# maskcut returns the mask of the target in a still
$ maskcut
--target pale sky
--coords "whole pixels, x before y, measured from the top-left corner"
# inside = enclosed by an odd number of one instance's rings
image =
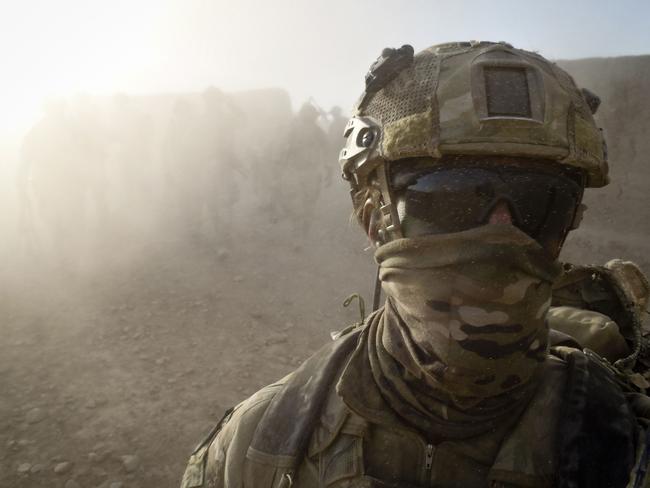
[[[459,40],[503,40],[553,59],[636,54],[650,54],[650,1],[466,0],[428,1],[346,0],[313,1],[267,0],[101,0],[24,0],[12,2],[0,0],[0,59],[3,67],[0,95],[0,133],[20,130],[37,118],[44,97],[80,93],[98,95],[119,92],[139,94],[204,90],[209,84],[232,90],[272,86],[287,88],[297,105],[311,95],[325,108],[338,103],[348,110],[362,89],[364,72],[384,47],[410,43],[418,50],[437,43]]]

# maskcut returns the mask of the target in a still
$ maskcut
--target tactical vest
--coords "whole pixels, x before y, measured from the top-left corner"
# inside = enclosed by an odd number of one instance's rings
[[[356,329],[320,350],[275,389],[256,424],[243,464],[234,468],[243,472],[242,486],[259,488],[316,487],[397,487],[410,488],[435,486],[552,487],[611,487],[642,486],[647,460],[647,440],[624,396],[624,386],[606,361],[592,353],[561,345],[554,348],[545,366],[546,370],[538,390],[514,428],[507,433],[493,433],[462,441],[431,444],[424,436],[405,425],[401,428],[383,426],[369,422],[350,411],[334,391],[334,386],[357,342],[360,330]],[[195,451],[184,477],[183,488],[206,487],[204,469],[208,448],[217,433],[218,428]],[[566,336],[554,335],[554,344],[571,342]]]

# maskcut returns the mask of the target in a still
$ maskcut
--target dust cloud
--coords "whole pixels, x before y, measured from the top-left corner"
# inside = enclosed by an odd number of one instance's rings
[[[348,188],[340,179],[337,160],[347,115],[338,107],[320,107],[314,99],[293,107],[289,94],[280,88],[232,92],[210,87],[199,93],[140,96],[124,94],[103,97],[84,95],[48,100],[38,121],[20,138],[3,142],[0,229],[0,487],[62,486],[116,488],[177,486],[191,448],[218,421],[224,410],[292,369],[329,338],[329,333],[359,319],[357,308],[343,309],[340,303],[354,291],[370,299],[374,277],[372,259],[360,230],[351,222]],[[577,262],[603,263],[614,256],[635,260],[649,273],[650,194],[649,140],[645,135],[650,128],[650,55],[631,58],[581,60],[560,63],[576,75],[579,84],[597,92],[604,99],[598,117],[608,136],[613,183],[605,189],[588,192],[589,209],[582,228],[571,237],[563,258]]]
[[[340,307],[348,293],[369,291],[373,276],[370,256],[364,256],[365,243],[359,230],[349,222],[349,197],[339,175],[337,158],[347,117],[339,107],[322,108],[310,100],[293,110],[288,93],[278,88],[230,93],[211,86],[200,93],[153,96],[74,97],[49,100],[40,119],[19,142],[12,174],[3,179],[1,324],[0,365],[0,486],[47,486],[72,480],[82,486],[173,486],[179,479],[190,448],[226,409],[265,383],[286,374],[328,338],[329,333],[358,319],[358,312]]]

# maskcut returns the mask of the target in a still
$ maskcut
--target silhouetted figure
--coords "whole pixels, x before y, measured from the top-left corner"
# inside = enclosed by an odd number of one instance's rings
[[[203,111],[201,118],[199,134],[200,140],[199,145],[203,168],[200,182],[203,198],[207,212],[208,218],[214,229],[218,241],[222,243],[228,243],[233,231],[233,215],[234,207],[240,196],[238,177],[245,175],[245,170],[235,150],[235,140],[242,117],[241,113],[228,97],[218,88],[210,87],[203,94]]]
[[[199,115],[196,108],[187,100],[180,98],[174,102],[169,122],[163,140],[163,154],[165,170],[164,180],[166,197],[166,203],[165,218],[167,223],[171,224],[177,237],[183,240],[196,240],[201,232],[203,211],[203,183],[204,173],[203,155],[200,150],[200,125]]]
[[[94,222],[93,234],[101,239],[107,236],[101,231],[109,228],[109,208],[107,198],[110,189],[106,169],[106,162],[108,154],[108,134],[99,109],[88,96],[82,95],[77,98],[69,113],[69,125],[73,138],[73,157],[77,160],[76,165],[78,169],[79,184],[84,194],[84,218],[89,223]]]
[[[300,109],[292,122],[286,143],[284,170],[281,182],[282,193],[280,201],[282,205],[285,216],[291,221],[298,236],[305,238],[309,232],[313,215],[321,188],[329,181],[327,162],[328,145],[326,135],[317,123],[320,113],[312,103],[306,102]]]
[[[131,226],[133,230],[140,231],[144,222],[150,222],[153,215],[154,198],[152,158],[153,142],[153,125],[151,117],[139,108],[132,98],[123,94],[119,94],[114,97],[112,128],[113,152],[110,165],[115,185],[114,190],[119,209],[124,209],[123,221]]]
[[[69,115],[69,108],[64,100],[59,99],[50,101],[46,104],[43,118],[32,128],[24,138],[21,150],[21,164],[18,183],[20,191],[23,222],[21,226],[28,234],[35,250],[44,255],[50,255],[57,264],[68,267],[77,262],[80,255],[85,228],[85,212],[84,197],[86,190],[86,173],[79,149],[79,142]]]
[[[339,153],[341,149],[341,141],[345,140],[343,135],[348,119],[348,118],[344,116],[342,109],[338,106],[334,106],[329,112],[330,119],[327,131],[328,147],[328,153],[327,170],[330,177],[330,181],[335,177],[339,176],[340,171],[338,161]]]

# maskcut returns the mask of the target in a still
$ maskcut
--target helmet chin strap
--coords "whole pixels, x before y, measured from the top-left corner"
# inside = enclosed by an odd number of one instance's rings
[[[380,210],[382,217],[382,223],[379,232],[382,242],[386,242],[403,237],[401,227],[400,221],[396,206],[393,203],[392,194],[388,178],[388,170],[389,163],[381,164],[377,171],[377,181],[379,185],[382,197],[382,203]]]
[[[402,238],[403,236],[401,228],[401,224],[396,206],[393,203],[392,194],[388,178],[388,170],[389,163],[383,163],[377,170],[377,178],[382,197],[382,204],[380,208],[382,222],[378,233],[382,243],[388,242],[392,240]],[[379,308],[381,296],[381,282],[379,278],[379,267],[377,267],[373,298],[373,312]]]

